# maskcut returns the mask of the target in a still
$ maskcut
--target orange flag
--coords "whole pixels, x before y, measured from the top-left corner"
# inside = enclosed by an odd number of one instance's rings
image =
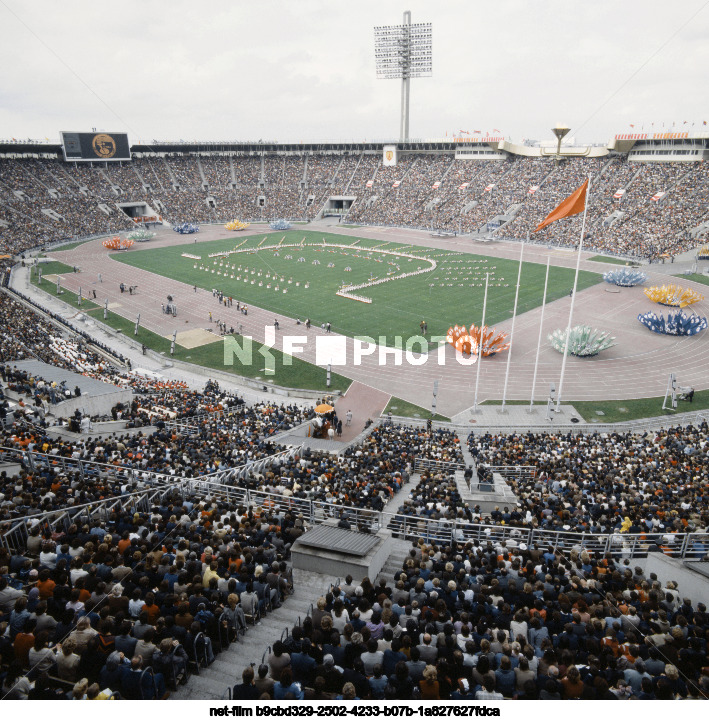
[[[565,199],[541,222],[533,232],[537,232],[553,222],[562,218],[573,216],[583,212],[585,208],[586,195],[588,183],[588,178],[574,193]]]

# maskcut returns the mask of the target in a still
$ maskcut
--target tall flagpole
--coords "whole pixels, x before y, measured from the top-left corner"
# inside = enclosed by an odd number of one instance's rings
[[[483,340],[483,331],[485,324],[486,307],[488,291],[489,273],[486,273],[486,281],[481,325],[477,364],[474,402],[473,412],[477,412],[478,400],[478,388],[480,373],[480,368],[482,360]]]
[[[562,392],[571,331],[572,325],[573,313],[576,297],[577,286],[585,228],[592,176],[589,173],[588,183],[584,205],[583,218],[574,279],[565,344],[556,407],[556,411],[559,412],[562,398]]]
[[[548,256],[547,261],[545,281],[541,314],[539,329],[538,342],[535,360],[534,371],[531,395],[529,413],[533,412],[534,397],[537,375],[538,365],[542,338],[545,307],[548,285],[550,261],[550,256]]]
[[[522,239],[519,263],[518,275],[513,312],[513,316],[510,334],[511,339],[508,352],[502,402],[501,411],[505,412],[506,395],[508,384],[508,379],[510,367],[512,351],[512,346],[514,342],[514,332],[520,285],[524,247],[524,241]]]

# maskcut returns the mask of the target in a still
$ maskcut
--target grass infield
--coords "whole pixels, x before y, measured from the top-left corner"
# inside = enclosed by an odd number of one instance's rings
[[[480,324],[486,272],[490,278],[486,322],[491,326],[510,318],[513,309],[518,262],[478,255],[346,237],[300,230],[268,235],[255,235],[156,249],[148,248],[113,254],[112,258],[130,265],[207,290],[217,288],[237,300],[291,317],[309,318],[316,324],[331,323],[334,331],[350,336],[386,337],[386,345],[395,346],[397,336],[407,338],[420,332],[420,321],[426,320],[428,340],[434,335],[444,336],[451,325]],[[518,315],[541,305],[544,283],[545,265],[524,262],[522,271]],[[414,276],[395,280],[354,291],[372,299],[371,305],[335,295],[342,284],[357,284],[392,274],[407,273],[432,266],[425,258],[436,261],[437,268]],[[573,284],[574,269],[551,267],[548,296],[549,302],[568,294]],[[602,280],[598,273],[580,272],[579,291]],[[259,251],[258,245],[301,243],[304,238],[306,246]],[[209,254],[237,248],[250,251],[230,255],[226,259],[208,258]],[[344,248],[316,247],[322,240],[348,246]],[[183,257],[183,253],[200,256],[200,260]],[[412,254],[411,258],[396,254],[397,250]],[[380,251],[395,251],[393,256]]]
[[[595,255],[587,259],[590,261],[626,266],[630,266],[633,264],[625,259],[616,257],[599,255]]]

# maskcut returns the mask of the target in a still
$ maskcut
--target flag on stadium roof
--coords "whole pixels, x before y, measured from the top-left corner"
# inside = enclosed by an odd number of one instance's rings
[[[537,227],[533,232],[537,232],[553,222],[559,219],[576,215],[584,211],[588,184],[588,178],[577,190],[561,202]]]

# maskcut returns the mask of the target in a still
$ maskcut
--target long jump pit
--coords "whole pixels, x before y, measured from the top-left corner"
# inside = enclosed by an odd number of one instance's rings
[[[199,328],[180,332],[176,334],[176,343],[184,348],[191,349],[210,344],[221,338],[210,330]],[[164,336],[167,340],[172,340],[172,333]]]

